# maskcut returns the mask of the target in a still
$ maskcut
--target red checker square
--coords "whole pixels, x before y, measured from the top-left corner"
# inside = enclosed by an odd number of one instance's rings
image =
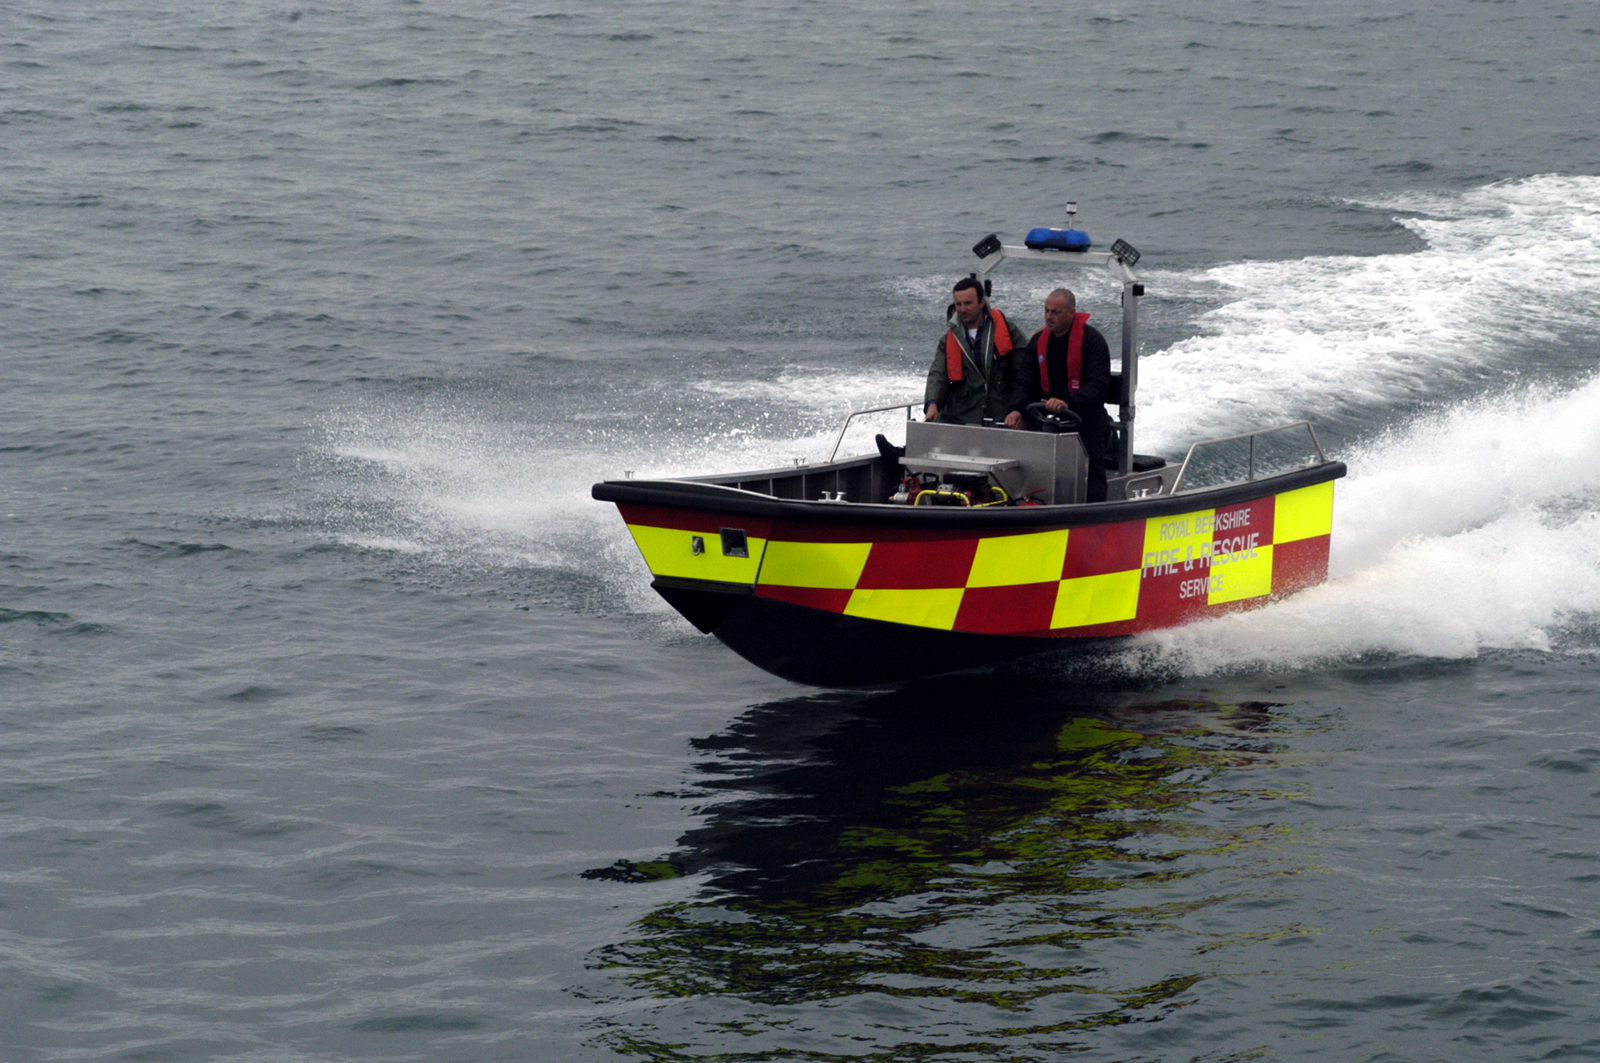
[[[978,545],[974,537],[934,541],[877,542],[873,545],[857,584],[858,589],[926,589],[960,587],[965,585]]]
[[[848,589],[816,588],[763,585],[758,585],[755,590],[756,596],[767,598],[834,613],[842,613],[848,604],[852,591]]]
[[[1268,496],[1243,503],[1216,509],[1213,518],[1213,541],[1219,541],[1241,536],[1256,535],[1256,546],[1271,545],[1274,525],[1275,497]]]
[[[1327,576],[1330,536],[1325,535],[1275,545],[1273,555],[1272,594],[1293,592],[1323,582]]]
[[[966,589],[954,623],[954,630],[982,633],[1005,634],[1046,631],[1050,628],[1059,584],[1052,582]]]
[[[1141,567],[1145,537],[1146,521],[1140,520],[1072,528],[1069,533],[1062,575],[1064,579],[1134,570]]]
[[[1156,627],[1185,623],[1208,614],[1208,595],[1205,582],[1210,573],[1208,567],[1196,563],[1190,571],[1178,566],[1178,572],[1156,575],[1151,571],[1144,572],[1141,582],[1137,616],[1139,621]]]

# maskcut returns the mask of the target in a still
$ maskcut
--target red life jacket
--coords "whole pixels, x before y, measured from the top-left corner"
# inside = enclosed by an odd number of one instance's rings
[[[1082,341],[1085,324],[1090,315],[1086,312],[1076,312],[1068,337],[1067,365],[1069,393],[1079,390],[1082,385]],[[1047,329],[1040,332],[1037,343],[1037,355],[1042,395],[1049,396],[1051,391],[1047,362],[1048,345],[1051,334]]]
[[[948,379],[952,382],[961,382],[964,378],[963,363],[963,351],[954,331],[949,330],[946,337],[945,348]],[[998,356],[1003,357],[1009,354],[1013,348],[1009,330],[1004,324],[1004,320],[999,311],[991,307],[989,311],[994,331],[994,340]]]

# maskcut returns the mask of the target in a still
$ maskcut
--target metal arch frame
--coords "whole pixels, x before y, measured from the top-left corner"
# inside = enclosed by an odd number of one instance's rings
[[[1121,433],[1118,460],[1118,474],[1126,476],[1132,473],[1134,422],[1136,417],[1137,359],[1137,299],[1144,294],[1144,285],[1129,266],[1111,252],[1042,250],[1012,245],[1001,245],[1000,249],[980,259],[977,278],[987,284],[993,271],[1007,260],[1024,260],[1076,267],[1103,266],[1122,284],[1122,330],[1121,345],[1123,392],[1119,413]]]
[[[1203,447],[1245,439],[1249,440],[1247,472],[1245,482],[1255,481],[1256,447],[1256,438],[1301,428],[1306,430],[1317,457],[1317,465],[1327,464],[1328,460],[1317,436],[1313,425],[1308,421],[1298,421],[1271,428],[1194,442],[1190,447],[1168,494],[1175,495],[1181,491],[1191,462],[1197,450]]]

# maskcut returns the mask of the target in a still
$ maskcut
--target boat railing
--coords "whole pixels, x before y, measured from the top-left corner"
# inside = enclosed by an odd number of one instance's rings
[[[1245,459],[1245,480],[1256,480],[1258,461],[1258,440],[1301,429],[1305,430],[1316,457],[1315,464],[1325,464],[1327,460],[1312,425],[1307,421],[1300,421],[1272,428],[1196,442],[1190,446],[1169,493],[1175,494],[1184,489],[1185,481],[1197,452],[1201,452],[1206,448],[1219,448],[1226,444],[1247,442],[1247,453]],[[1294,464],[1312,464],[1308,461],[1302,460]]]
[[[838,449],[842,444],[851,422],[856,417],[902,409],[906,411],[906,420],[911,420],[913,410],[917,408],[918,402],[912,402],[898,403],[864,410],[852,411],[846,418],[840,429],[832,449],[827,460],[832,463],[836,458]]]

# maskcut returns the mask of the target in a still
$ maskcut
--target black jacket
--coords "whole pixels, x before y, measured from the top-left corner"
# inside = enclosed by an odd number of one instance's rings
[[[1038,332],[1034,333],[1025,347],[1013,352],[1016,368],[1008,409],[1023,412],[1029,404],[1053,397],[1067,401],[1071,409],[1082,418],[1086,427],[1109,424],[1104,404],[1110,389],[1111,376],[1109,347],[1103,335],[1091,325],[1084,325],[1081,353],[1081,386],[1077,392],[1068,393],[1067,336],[1050,336],[1046,357],[1051,389],[1047,394],[1042,389],[1037,358]]]

